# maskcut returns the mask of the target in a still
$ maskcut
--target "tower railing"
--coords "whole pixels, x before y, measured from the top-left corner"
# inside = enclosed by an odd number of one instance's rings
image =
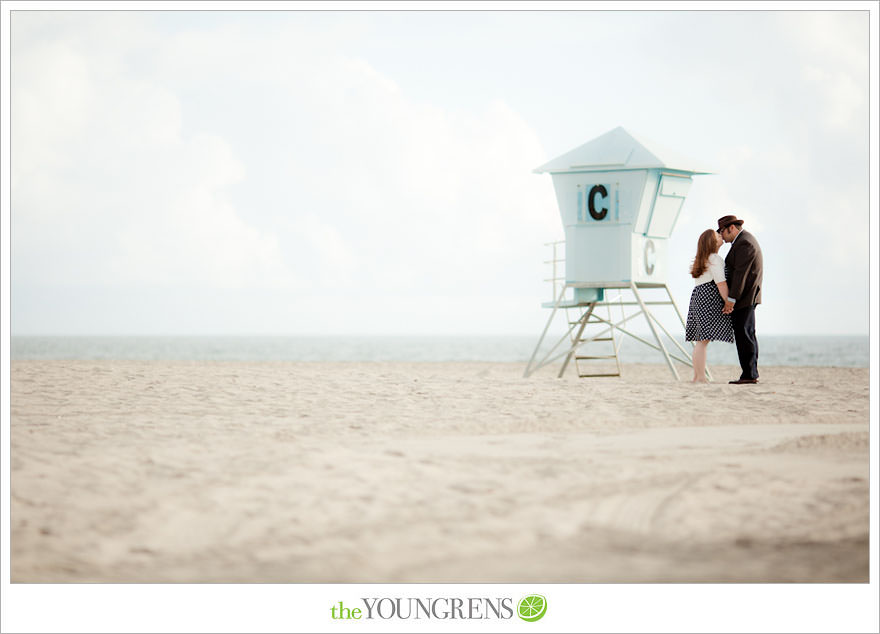
[[[565,278],[564,272],[565,256],[564,250],[565,248],[565,240],[552,241],[544,244],[545,247],[551,247],[552,252],[550,260],[545,260],[544,264],[552,265],[551,278],[546,278],[542,281],[551,283],[552,287],[551,301],[556,301],[558,294],[558,287],[564,286]]]

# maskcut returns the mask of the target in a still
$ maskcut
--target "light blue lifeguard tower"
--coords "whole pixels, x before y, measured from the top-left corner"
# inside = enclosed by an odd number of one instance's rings
[[[534,169],[535,174],[551,173],[565,234],[564,242],[549,243],[553,248],[552,265],[553,301],[543,305],[553,309],[525,372],[525,376],[562,358],[561,377],[573,358],[579,376],[619,376],[621,335],[629,336],[661,352],[676,379],[678,375],[673,360],[692,366],[691,355],[652,313],[651,306],[672,305],[684,329],[685,321],[667,286],[668,244],[694,175],[709,174],[689,161],[651,144],[645,144],[621,126]],[[561,313],[568,317],[568,332],[539,361],[535,361],[554,318]],[[629,321],[643,315],[653,335],[653,342],[632,333],[626,326]],[[662,331],[682,355],[670,353],[661,336]],[[590,372],[597,367],[594,362],[601,362],[602,372]],[[657,299],[648,296],[663,291]],[[564,262],[564,275],[558,269]],[[616,310],[620,317],[611,318]],[[559,253],[564,244],[564,257]]]

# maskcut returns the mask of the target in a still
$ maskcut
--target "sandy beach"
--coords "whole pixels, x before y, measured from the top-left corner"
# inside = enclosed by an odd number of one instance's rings
[[[13,582],[390,582],[566,582],[867,582],[869,557],[869,373],[867,368],[763,367],[759,386],[727,385],[738,373],[735,368],[712,367],[716,383],[698,386],[674,381],[664,365],[625,366],[622,378],[557,379],[553,367],[523,379],[523,363],[296,363],[13,361],[11,375],[11,573]]]

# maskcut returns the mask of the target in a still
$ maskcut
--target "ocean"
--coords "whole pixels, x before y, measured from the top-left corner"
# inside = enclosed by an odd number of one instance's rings
[[[331,362],[354,361],[456,362],[470,361],[527,363],[537,342],[537,336],[201,336],[12,336],[10,352],[12,360],[172,360],[195,361],[320,361]],[[767,366],[869,367],[869,336],[759,336],[759,364]],[[666,363],[662,353],[626,337],[619,351],[622,363]],[[738,365],[735,346],[717,342],[709,345],[708,365]],[[551,346],[559,340],[558,336],[548,339]],[[667,349],[676,350],[664,340]]]

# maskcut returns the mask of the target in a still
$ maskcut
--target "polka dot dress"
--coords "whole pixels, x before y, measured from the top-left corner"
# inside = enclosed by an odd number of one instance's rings
[[[692,293],[686,323],[686,341],[700,341],[707,340],[734,343],[734,335],[731,316],[722,314],[724,303],[714,280],[695,286]]]

